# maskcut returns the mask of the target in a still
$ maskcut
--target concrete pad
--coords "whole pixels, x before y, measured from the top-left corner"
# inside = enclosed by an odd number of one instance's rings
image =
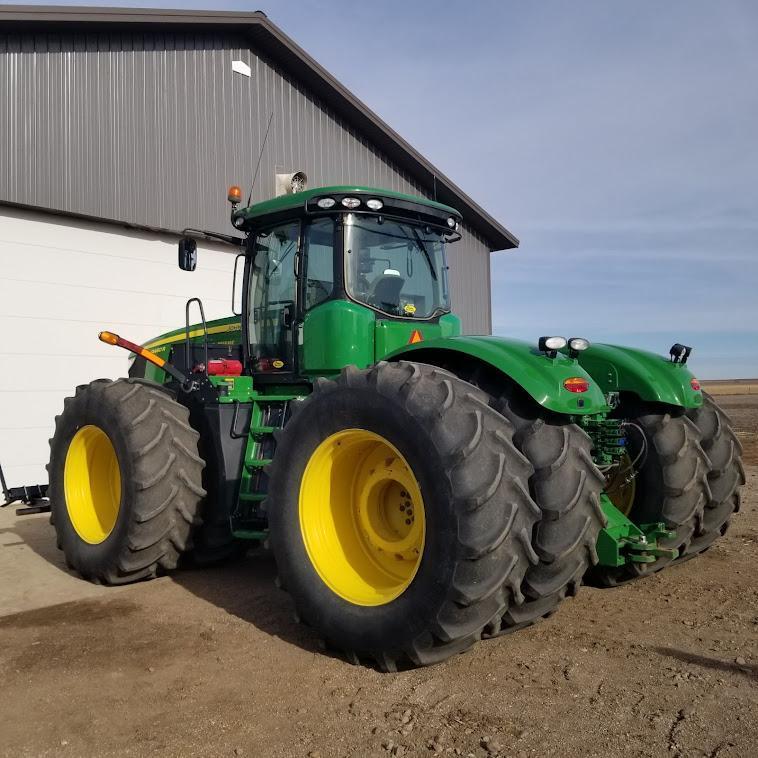
[[[34,610],[69,601],[106,596],[112,596],[123,588],[107,588],[86,582],[66,568],[62,552],[56,548],[55,530],[49,523],[49,514],[16,516],[17,505],[0,508],[0,617],[24,611]]]

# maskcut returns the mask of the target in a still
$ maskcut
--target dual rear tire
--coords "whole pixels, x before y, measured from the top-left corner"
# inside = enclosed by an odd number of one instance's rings
[[[282,585],[292,595],[299,617],[317,629],[331,647],[345,653],[350,660],[372,660],[383,670],[395,670],[399,665],[435,663],[468,648],[494,628],[500,628],[509,609],[523,602],[522,583],[529,566],[539,561],[530,540],[540,514],[528,491],[532,466],[513,444],[513,425],[490,406],[487,394],[441,369],[419,363],[381,363],[368,370],[345,369],[335,382],[320,380],[309,397],[298,404],[278,440],[269,489],[270,538]],[[414,516],[397,520],[410,509]]]

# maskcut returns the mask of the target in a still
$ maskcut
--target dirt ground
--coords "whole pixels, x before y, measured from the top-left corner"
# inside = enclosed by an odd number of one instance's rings
[[[726,537],[703,556],[639,582],[608,591],[586,588],[549,620],[529,630],[478,645],[474,650],[435,667],[392,675],[353,665],[322,652],[309,629],[295,624],[288,596],[273,587],[274,566],[263,554],[217,570],[191,571],[118,590],[94,587],[70,576],[63,566],[45,516],[15,517],[11,509],[0,510],[0,754],[6,756],[209,756],[334,757],[456,755],[475,756],[756,756],[758,749],[758,395],[719,398],[732,415],[745,448],[748,476],[742,507]]]

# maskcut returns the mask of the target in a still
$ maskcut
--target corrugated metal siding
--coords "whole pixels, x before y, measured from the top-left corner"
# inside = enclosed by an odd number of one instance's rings
[[[0,34],[0,130],[1,138],[0,199],[166,229],[181,229],[189,226],[229,232],[229,207],[225,199],[228,184],[249,185],[270,114],[273,120],[253,200],[264,200],[274,194],[276,172],[305,170],[311,186],[345,183],[365,184],[429,196],[431,188],[420,187],[321,102],[317,92],[306,91],[273,62],[251,51],[245,38],[210,34],[112,32],[79,34]],[[451,287],[454,304],[468,332],[489,332],[489,252],[484,240],[467,229],[463,241],[451,249]],[[250,79],[232,72],[231,61],[244,60],[253,69]]]

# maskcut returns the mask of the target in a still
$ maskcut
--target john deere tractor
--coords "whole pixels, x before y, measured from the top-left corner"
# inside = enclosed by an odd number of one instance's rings
[[[56,420],[49,467],[52,520],[68,564],[88,580],[109,584],[135,582],[174,569],[183,557],[202,565],[227,558],[254,542],[272,549],[282,587],[292,595],[298,617],[351,660],[373,662],[383,669],[438,662],[482,639],[526,626],[554,612],[564,598],[576,593],[586,574],[607,585],[634,579],[705,551],[726,529],[739,504],[739,487],[744,481],[739,444],[726,418],[686,367],[690,348],[676,344],[667,358],[634,349],[548,335],[530,343],[492,336],[461,336],[460,320],[451,312],[445,250],[460,239],[458,211],[439,203],[386,190],[347,186],[305,190],[241,208],[239,188],[230,191],[232,225],[243,235],[221,236],[237,245],[242,314],[215,321],[190,323],[188,302],[185,327],[138,345],[107,331],[99,339],[134,353],[128,378],[79,386]],[[197,242],[188,236],[179,243],[180,267],[195,269]]]

